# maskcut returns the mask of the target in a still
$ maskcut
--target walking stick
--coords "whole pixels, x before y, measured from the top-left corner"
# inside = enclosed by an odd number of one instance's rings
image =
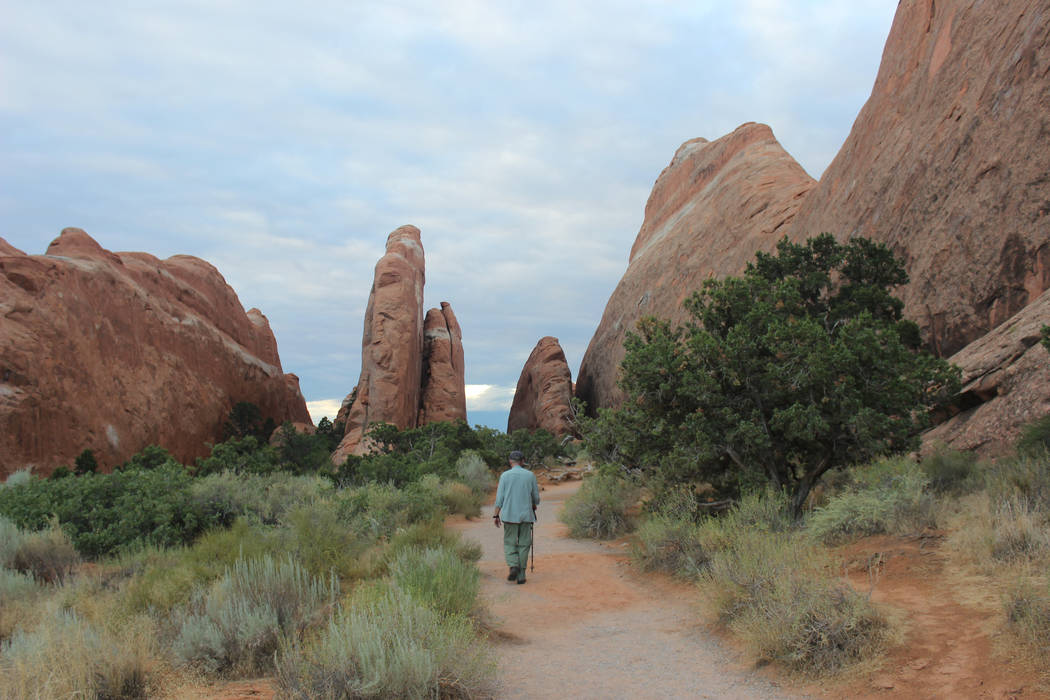
[[[538,516],[534,511],[534,528],[532,534],[530,546],[531,563],[531,567],[530,572],[534,574],[535,552],[535,538],[536,540],[535,524],[538,523]]]

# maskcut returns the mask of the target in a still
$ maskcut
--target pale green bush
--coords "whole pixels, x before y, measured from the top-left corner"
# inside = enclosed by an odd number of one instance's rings
[[[402,550],[390,567],[391,578],[395,585],[419,601],[441,612],[467,615],[475,609],[480,585],[480,573],[477,567],[462,560],[455,551],[444,547],[423,549],[414,547]]]
[[[34,478],[30,468],[25,468],[14,472],[9,475],[4,482],[4,486],[9,487],[18,487],[30,483]]]
[[[277,683],[283,696],[299,699],[470,697],[481,695],[487,690],[494,671],[488,646],[480,641],[471,623],[462,616],[443,614],[421,603],[396,587],[378,586],[362,589],[333,618],[317,639],[304,644],[286,645],[277,663]]]
[[[692,520],[679,518],[663,513],[659,513],[649,517],[638,526],[635,540],[632,544],[632,557],[643,569],[651,571],[656,570],[689,579],[697,578],[710,562],[711,549],[703,528]]]
[[[31,575],[7,569],[0,569],[0,606],[39,591],[40,587]]]
[[[231,524],[236,518],[243,517],[269,525],[279,524],[291,510],[304,505],[310,505],[331,495],[334,491],[331,481],[317,476],[297,476],[282,472],[270,474],[238,473],[224,471],[195,479],[190,490],[194,501],[201,506],[205,514],[216,522],[227,525]]]
[[[209,673],[233,671],[256,672],[269,669],[280,642],[286,636],[301,636],[305,629],[319,622],[325,611],[334,604],[337,588],[334,577],[328,581],[310,575],[301,564],[291,558],[278,561],[268,555],[259,559],[240,560],[219,580],[207,589],[199,590],[190,604],[175,615],[177,633],[171,649],[179,664],[194,665]]]
[[[853,486],[830,498],[825,506],[815,509],[808,519],[807,528],[813,538],[829,544],[845,541],[853,537],[880,534],[907,534],[937,525],[934,501],[927,491],[928,477],[913,464],[903,459],[887,460],[860,471],[861,477]]]
[[[635,505],[638,495],[638,488],[625,479],[613,474],[599,474],[585,480],[578,491],[567,500],[559,516],[560,520],[568,526],[570,535],[577,538],[611,539],[630,531],[634,525],[628,511]]]
[[[492,472],[479,453],[473,450],[464,450],[456,461],[456,472],[460,480],[472,489],[476,494],[484,494],[491,490],[495,483]]]

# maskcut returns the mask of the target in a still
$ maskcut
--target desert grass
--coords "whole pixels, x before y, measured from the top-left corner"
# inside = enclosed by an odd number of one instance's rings
[[[0,647],[0,699],[68,697],[112,698],[147,698],[155,684],[156,672],[160,665],[156,623],[147,615],[123,616],[116,613],[113,598],[97,590],[87,590],[83,585],[67,586],[58,591],[57,595],[39,605],[32,615],[23,616],[17,629]]]

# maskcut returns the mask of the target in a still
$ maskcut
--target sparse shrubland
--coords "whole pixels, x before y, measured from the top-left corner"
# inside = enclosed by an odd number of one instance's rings
[[[327,458],[338,437],[331,428],[313,437],[285,429],[272,446],[263,442],[263,426],[245,406],[230,420],[230,439],[213,447],[212,454],[188,469],[161,448],[151,446],[111,473],[71,472],[48,480],[17,472],[0,487],[0,697],[146,697],[179,677],[235,677],[277,670],[288,694],[311,698],[316,688],[331,687],[331,697],[345,697],[347,685],[324,685],[354,669],[328,664],[335,659],[360,659],[361,688],[406,688],[464,696],[486,687],[491,670],[473,618],[477,608],[479,548],[443,528],[446,513],[476,514],[494,478],[485,457],[488,443],[463,424],[435,425],[414,432],[380,428],[378,433],[395,447],[337,470]],[[410,681],[399,676],[399,659],[424,660],[423,675]],[[79,575],[83,558],[91,561],[92,576]]]

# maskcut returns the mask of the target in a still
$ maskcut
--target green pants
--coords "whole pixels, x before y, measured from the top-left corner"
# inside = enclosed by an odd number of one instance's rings
[[[506,561],[509,567],[519,567],[518,580],[525,580],[525,571],[528,561],[530,549],[532,544],[533,528],[533,522],[513,523],[503,522],[504,534],[504,548]]]

